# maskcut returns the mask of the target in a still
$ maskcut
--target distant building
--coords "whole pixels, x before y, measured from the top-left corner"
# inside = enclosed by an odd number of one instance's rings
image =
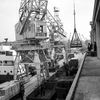
[[[90,23],[91,27],[90,38],[91,36],[91,43],[92,43],[96,42],[97,48],[97,56],[100,60],[100,0],[95,0],[94,3],[93,15],[92,20]]]

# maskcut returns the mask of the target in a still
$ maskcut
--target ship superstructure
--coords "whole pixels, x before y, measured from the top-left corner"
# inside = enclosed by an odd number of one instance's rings
[[[0,83],[2,83],[8,81],[13,80],[14,70],[14,58],[13,51],[11,51],[9,46],[5,46],[1,45],[0,48]]]

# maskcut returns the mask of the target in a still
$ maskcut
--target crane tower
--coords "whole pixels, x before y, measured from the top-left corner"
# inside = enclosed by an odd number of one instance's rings
[[[19,66],[24,65],[26,69],[26,74],[27,76],[29,71],[29,67],[34,67],[35,65],[37,72],[38,80],[40,80],[41,72],[41,68],[46,71],[43,72],[42,70],[42,74],[46,76],[44,77],[48,77],[49,75],[47,65],[48,67],[47,61],[48,63],[48,60],[46,56],[45,51],[48,49],[42,45],[41,46],[41,41],[43,41],[47,39],[47,32],[46,25],[45,16],[47,12],[47,0],[21,0],[21,3],[19,11],[20,18],[19,16],[19,21],[15,26],[16,40],[17,44],[14,44],[13,47],[17,52],[16,58],[15,61],[15,79],[18,78],[17,75],[17,73]]]

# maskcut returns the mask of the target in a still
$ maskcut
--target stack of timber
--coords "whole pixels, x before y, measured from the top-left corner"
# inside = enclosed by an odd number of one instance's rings
[[[8,100],[14,96],[19,93],[19,82],[17,81],[9,81],[11,82],[7,82],[0,84],[0,100]]]

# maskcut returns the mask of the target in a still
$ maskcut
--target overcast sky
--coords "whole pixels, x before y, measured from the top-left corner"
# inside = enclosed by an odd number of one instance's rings
[[[9,41],[11,41],[15,40],[15,25],[18,21],[19,17],[18,11],[20,6],[20,1],[22,0],[0,0],[0,41],[3,41],[5,37],[9,38]],[[91,29],[89,24],[92,19],[93,12],[94,0],[75,0],[76,16],[76,24],[77,32],[81,34],[83,34],[84,37],[89,39],[89,33]],[[60,19],[62,20],[64,27],[65,31],[68,33],[68,37],[71,32],[72,35],[73,31],[74,24],[72,23],[74,22],[73,19],[73,0],[48,0],[48,7],[49,11],[53,14],[53,8],[54,6],[59,8],[60,12],[59,13]]]

